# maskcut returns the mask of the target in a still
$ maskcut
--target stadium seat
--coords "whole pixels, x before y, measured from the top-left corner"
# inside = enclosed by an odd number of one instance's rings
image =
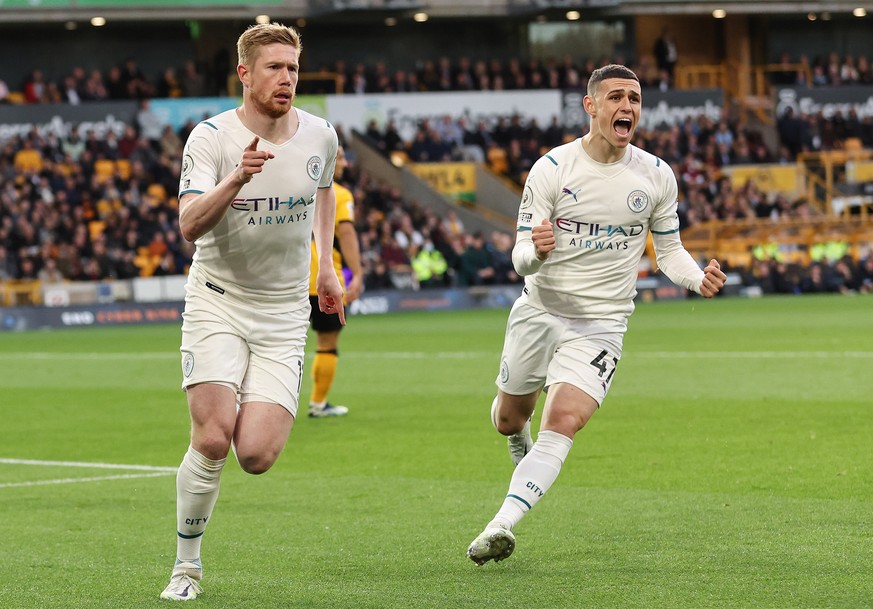
[[[125,180],[129,179],[131,175],[131,162],[127,159],[118,159],[116,162],[116,167],[119,177]]]
[[[167,194],[166,190],[162,184],[156,183],[152,183],[147,190],[147,194],[154,198],[155,202],[155,205],[159,205],[165,203],[167,199]]]
[[[98,159],[94,164],[94,173],[96,178],[101,182],[103,182],[111,178],[115,175],[115,168],[116,170],[115,162],[110,159]]]
[[[495,146],[488,149],[487,156],[488,162],[491,168],[495,173],[504,174],[508,172],[508,163],[506,151],[502,148]]]
[[[88,223],[89,234],[92,242],[98,239],[103,233],[105,229],[105,224],[103,221],[99,221],[95,220]]]

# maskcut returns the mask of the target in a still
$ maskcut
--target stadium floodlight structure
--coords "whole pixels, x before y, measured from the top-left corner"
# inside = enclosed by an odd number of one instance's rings
[[[22,0],[15,2],[0,2],[0,23],[31,22],[65,22],[71,20],[89,21],[97,13],[108,20],[127,21],[159,21],[251,19],[262,13],[278,19],[327,17],[354,18],[363,21],[410,15],[415,12],[425,12],[432,17],[461,19],[469,17],[558,15],[570,9],[600,16],[625,16],[655,14],[710,15],[714,9],[721,9],[728,15],[780,14],[803,15],[809,13],[852,14],[859,6],[858,0],[816,0],[797,2],[782,0],[601,0],[254,0],[248,3],[237,0],[117,0],[110,2],[95,0]]]

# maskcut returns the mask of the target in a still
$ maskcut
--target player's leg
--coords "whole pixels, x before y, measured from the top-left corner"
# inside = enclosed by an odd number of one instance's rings
[[[530,450],[534,444],[531,431],[531,420],[540,391],[539,390],[523,395],[512,395],[498,389],[498,393],[492,402],[491,415],[491,421],[497,431],[506,436],[511,459],[514,465],[518,464]]]
[[[236,419],[235,393],[229,386],[207,383],[187,387],[187,394],[192,424],[191,443],[179,467],[176,482],[177,506],[177,555],[170,582],[161,595],[162,599],[179,600],[193,600],[201,591],[199,583],[202,577],[201,542],[219,495],[220,476],[226,460]]]
[[[329,331],[316,331],[316,352],[312,366],[312,387],[309,405],[309,417],[341,416],[347,414],[348,410],[345,406],[331,404],[327,399],[335,377],[338,364],[338,345],[340,332],[338,329]],[[335,314],[331,316],[339,320]]]
[[[271,468],[284,448],[295,420],[288,409],[277,404],[264,401],[248,401],[241,404],[233,436],[237,461],[245,472],[253,474],[263,474]]]
[[[317,296],[310,298],[311,312],[310,319],[312,328],[316,334],[316,352],[312,366],[312,387],[309,405],[309,416],[317,418],[325,417],[340,416],[347,414],[349,409],[344,406],[331,404],[327,399],[334,380],[338,364],[338,345],[340,332],[343,327],[337,315],[321,312],[318,307]]]
[[[186,391],[191,421],[191,442],[179,468],[176,481],[177,513],[177,556],[170,583],[160,597],[175,600],[191,600],[200,593],[199,581],[202,575],[200,552],[202,539],[218,498],[220,478],[236,423],[236,392],[248,363],[248,348],[241,329],[234,324],[242,316],[230,298],[219,298],[192,279],[189,283],[183,320],[181,353],[182,357],[183,387]]]
[[[251,350],[248,366],[239,391],[240,407],[233,435],[236,457],[241,467],[248,473],[261,474],[269,470],[278,458],[285,446],[297,414],[302,376],[306,332],[309,321],[299,310],[278,316],[263,311],[255,321],[258,329],[249,344]]]
[[[528,453],[533,443],[530,427],[530,421],[547,375],[548,366],[561,332],[561,324],[554,317],[527,305],[523,296],[513,306],[508,319],[499,373],[495,382],[499,391],[491,405],[491,421],[497,431],[506,436],[511,459],[515,466]]]
[[[621,354],[623,326],[612,322],[594,322],[579,320],[568,323],[562,343],[549,364],[547,396],[537,439],[528,455],[520,462],[513,474],[506,500],[492,523],[512,528],[540,499],[554,483],[573,444],[574,437],[588,422],[605,398]]]
[[[606,395],[620,357],[624,325],[610,322],[589,322],[581,320],[568,323],[560,346],[549,363],[547,379],[548,392],[538,437],[531,450],[518,465],[513,473],[506,498],[497,514],[468,550],[468,556],[480,565],[490,560],[502,560],[512,553],[516,542],[511,530],[548,490],[555,481],[572,446],[576,433],[584,427],[599,407]]]
[[[506,499],[491,524],[512,529],[549,489],[556,479],[573,444],[573,439],[578,431],[582,429],[599,407],[599,403],[582,390],[567,383],[559,383],[550,387],[544,408],[539,434],[530,452],[519,464],[513,473]]]
[[[491,420],[498,432],[508,436],[508,443],[511,459],[516,466],[523,462],[534,445],[530,432],[530,420],[547,374],[548,365],[560,335],[560,324],[554,317],[527,305],[523,296],[515,304],[509,315],[499,374],[496,380],[498,394],[492,403]],[[468,548],[466,555],[479,566],[490,560],[499,561],[511,556],[515,546],[515,538],[509,525],[492,521],[473,541]]]
[[[514,550],[515,538],[512,529],[554,483],[572,446],[572,439],[576,432],[583,427],[599,406],[595,400],[574,386],[562,383],[550,387],[544,408],[541,429],[537,439],[529,452],[517,465],[511,478],[507,495],[499,511],[475,540],[471,544],[467,552],[468,557],[480,566],[490,560],[497,562],[510,556]],[[579,427],[570,432],[571,421],[578,423]],[[553,424],[556,420],[559,424],[556,431]]]

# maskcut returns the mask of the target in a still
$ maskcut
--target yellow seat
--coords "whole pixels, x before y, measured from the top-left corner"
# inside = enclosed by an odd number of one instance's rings
[[[92,242],[98,239],[103,233],[105,229],[105,224],[103,221],[99,221],[95,220],[88,223],[89,234]]]
[[[118,159],[116,162],[116,167],[118,175],[123,179],[126,180],[130,178],[132,172],[131,167],[131,162],[127,159]]]
[[[115,162],[110,159],[98,159],[94,164],[94,169],[95,175],[100,182],[102,182],[113,177],[115,173]]]
[[[167,199],[167,193],[165,188],[161,184],[157,183],[152,183],[147,189],[147,194],[155,200],[155,204],[158,205],[165,203]]]
[[[509,168],[508,165],[507,155],[506,151],[502,148],[496,146],[488,149],[487,156],[488,162],[494,172],[501,174],[506,174]]]

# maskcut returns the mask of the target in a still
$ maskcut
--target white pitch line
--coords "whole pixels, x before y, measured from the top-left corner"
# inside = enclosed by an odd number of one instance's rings
[[[0,353],[0,360],[43,360],[47,361],[56,360],[68,360],[72,358],[79,360],[99,361],[114,360],[158,360],[177,359],[181,357],[179,353],[169,352],[162,352],[118,353],[101,353],[93,352],[89,353],[77,352],[26,352]]]
[[[840,358],[873,358],[873,352],[865,351],[755,351],[729,352],[687,351],[652,351],[650,352],[631,352],[631,356],[662,358],[681,358],[758,359],[781,358],[803,359]]]
[[[127,464],[115,464],[95,462],[81,462],[59,461],[35,460],[7,458],[0,458],[0,464],[21,465],[47,466],[52,467],[70,467],[102,469],[130,470],[156,472],[175,473],[178,469],[175,467]]]
[[[25,487],[48,485],[66,484],[126,479],[150,478],[170,475],[173,472],[161,472],[136,474],[124,474],[108,476],[95,477],[73,478],[56,479],[35,481],[31,481],[12,483],[0,483],[0,488]]]

